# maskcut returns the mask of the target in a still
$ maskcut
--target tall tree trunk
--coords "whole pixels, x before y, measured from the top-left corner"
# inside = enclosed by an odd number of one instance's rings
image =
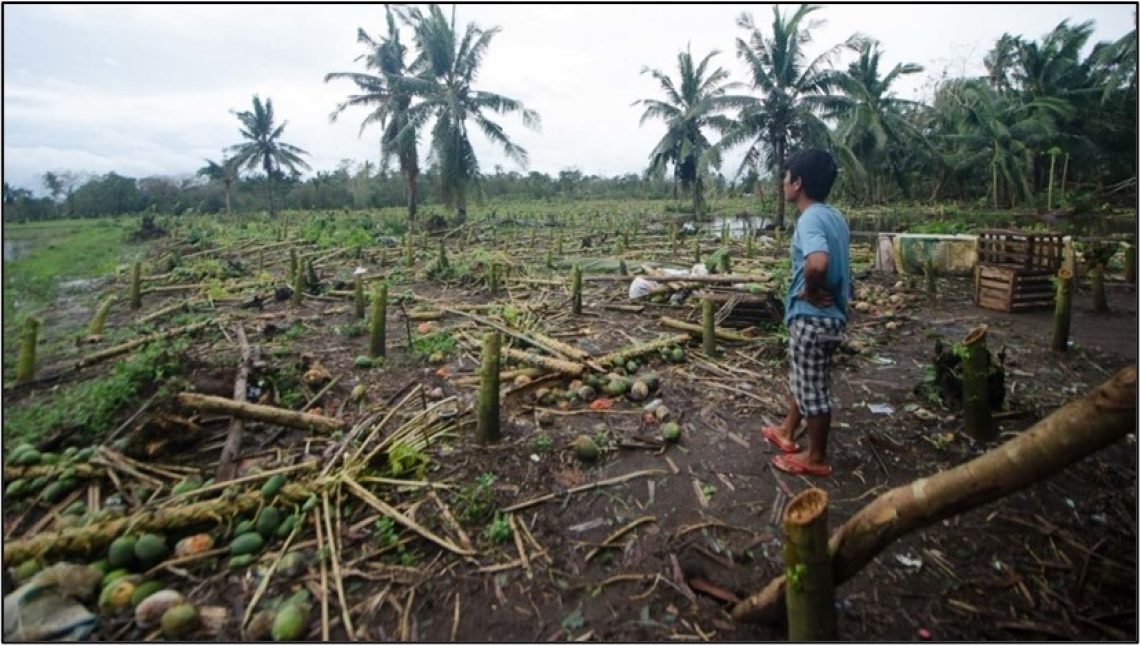
[[[1136,367],[1133,363],[1083,397],[1067,404],[1016,437],[976,458],[956,467],[893,489],[865,506],[834,532],[829,540],[834,582],[837,586],[852,578],[878,554],[900,537],[949,517],[965,512],[1040,482],[1135,430],[1136,398]],[[785,577],[781,576],[771,581],[763,590],[734,606],[732,614],[737,621],[773,623],[785,613]]]
[[[408,212],[408,220],[409,226],[415,222],[417,213],[417,188],[416,181],[418,174],[418,166],[415,159],[407,155],[401,162],[401,171],[404,177]]]
[[[270,219],[273,219],[275,213],[274,194],[274,183],[271,173],[267,177],[269,205],[269,213]]]
[[[231,187],[229,183],[225,184],[225,199],[226,211],[228,216],[232,215],[231,200]]]
[[[785,140],[782,135],[777,138],[776,144],[777,164],[777,174],[775,178],[775,192],[777,207],[776,228],[783,229],[785,218],[785,201],[783,197],[782,185],[786,171],[785,165],[786,161],[785,156]]]

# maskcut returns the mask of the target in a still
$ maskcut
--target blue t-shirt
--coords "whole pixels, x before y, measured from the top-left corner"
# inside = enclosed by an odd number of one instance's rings
[[[791,280],[785,304],[785,324],[789,324],[794,317],[808,316],[837,318],[845,322],[848,303],[851,291],[850,248],[850,234],[848,226],[842,215],[828,204],[817,202],[809,206],[801,215],[795,227],[791,245]],[[821,251],[828,253],[828,266],[825,285],[833,299],[833,305],[826,308],[819,308],[799,298],[799,294],[805,286],[804,265],[806,256]]]

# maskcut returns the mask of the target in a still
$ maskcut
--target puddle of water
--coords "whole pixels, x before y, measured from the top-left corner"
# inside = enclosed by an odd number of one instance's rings
[[[767,229],[773,226],[773,220],[763,216],[751,216],[746,218],[735,216],[717,216],[713,221],[704,225],[704,232],[711,235],[721,236],[724,226],[728,227],[730,239],[744,239],[749,231],[758,231]]]
[[[35,245],[34,241],[30,239],[12,239],[8,238],[3,240],[3,262],[9,262],[14,261],[29,254],[32,249]]]

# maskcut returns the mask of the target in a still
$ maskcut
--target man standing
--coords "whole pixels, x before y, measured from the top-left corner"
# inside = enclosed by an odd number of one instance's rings
[[[789,473],[827,476],[832,472],[825,453],[831,422],[830,370],[831,355],[841,342],[847,319],[846,313],[851,289],[849,228],[843,216],[825,202],[837,175],[836,163],[831,155],[823,150],[807,149],[789,158],[783,185],[784,199],[795,204],[801,214],[795,228],[791,246],[791,281],[786,300],[785,322],[789,336],[790,392],[787,415],[781,425],[761,428],[762,436],[784,452],[770,461],[774,467]],[[807,449],[802,451],[795,442],[795,433],[802,419],[806,421]]]

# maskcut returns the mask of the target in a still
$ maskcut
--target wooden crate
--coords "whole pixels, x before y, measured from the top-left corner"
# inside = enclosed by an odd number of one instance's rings
[[[975,302],[979,307],[1006,312],[1014,312],[1040,308],[1052,307],[1054,303],[1055,289],[1052,280],[1054,272],[1005,266],[979,265],[975,269]]]
[[[983,265],[1002,266],[1055,273],[1062,265],[1064,250],[1063,236],[1055,233],[1035,233],[1013,230],[997,229],[979,230],[977,242],[977,263]]]
[[[782,299],[769,292],[752,294],[736,290],[706,288],[695,292],[693,297],[712,300],[718,309],[730,300],[737,301],[730,313],[719,325],[730,328],[744,328],[754,326],[777,325],[782,321],[784,312]]]

